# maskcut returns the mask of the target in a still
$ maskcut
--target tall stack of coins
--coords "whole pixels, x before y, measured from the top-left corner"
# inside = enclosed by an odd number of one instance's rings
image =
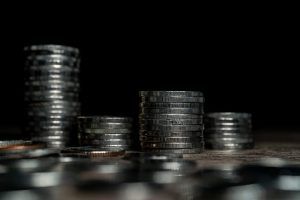
[[[139,116],[140,130],[140,143],[143,150],[149,152],[174,153],[198,153],[202,152],[204,148],[203,135],[203,115],[204,111],[203,110],[204,98],[202,92],[194,91],[140,91],[140,112]]]
[[[210,149],[223,150],[233,150],[246,149],[250,149],[254,147],[254,140],[252,132],[251,114],[247,113],[219,112],[221,113],[210,113],[206,114],[205,121],[205,142],[206,148]]]
[[[47,143],[48,147],[55,148],[62,148],[72,142],[72,133],[74,133],[74,128],[76,128],[76,116],[80,114],[79,91],[79,68],[80,62],[78,49],[71,47],[56,45],[34,45],[25,47],[25,99],[25,131],[31,135],[33,141],[43,142]]]
[[[78,116],[78,121],[79,137],[80,145],[84,146],[88,146],[97,147],[103,149],[121,149],[126,150],[130,149],[132,141],[132,119],[128,117],[123,117],[101,116]]]

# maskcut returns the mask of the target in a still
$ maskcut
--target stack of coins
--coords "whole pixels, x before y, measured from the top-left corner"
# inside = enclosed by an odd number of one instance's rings
[[[171,153],[178,153],[182,154],[189,153],[198,153],[202,152],[204,148],[203,135],[203,112],[204,97],[202,92],[194,91],[140,91],[140,112],[139,116],[140,130],[140,143],[143,150],[148,152]]]
[[[97,147],[101,149],[118,149],[129,150],[131,146],[132,130],[132,119],[128,117],[123,117],[101,116],[78,116],[78,121],[79,137],[80,145],[84,146],[88,146]]]
[[[233,150],[246,149],[250,149],[254,147],[254,141],[252,131],[251,114],[247,113],[219,112],[221,113],[210,113],[206,114],[205,121],[205,142],[206,148],[210,149],[221,150]]]
[[[25,52],[25,126],[24,128],[27,133],[31,135],[33,141],[44,142],[51,148],[62,148],[72,142],[72,134],[74,134],[74,128],[76,128],[76,116],[78,116],[80,112],[79,93],[79,66],[80,62],[78,49],[71,47],[56,45],[33,45],[24,48]]]

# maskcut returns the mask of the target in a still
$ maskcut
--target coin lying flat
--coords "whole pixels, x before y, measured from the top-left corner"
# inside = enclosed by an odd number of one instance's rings
[[[78,57],[79,55],[79,51],[77,48],[66,46],[60,45],[56,45],[50,44],[48,45],[33,45],[24,47],[24,51],[28,53],[28,54],[41,55],[58,54],[70,56],[74,57]]]
[[[205,147],[208,149],[221,150],[241,150],[252,149],[254,147],[254,143],[224,143],[226,144],[222,143],[218,143],[214,142],[215,143],[205,143]]]
[[[154,148],[150,149],[143,149],[144,152],[158,153],[171,154],[195,154],[202,153],[204,151],[204,147],[202,145],[202,147],[186,149],[152,149]]]
[[[140,135],[143,136],[150,136],[167,137],[192,137],[203,136],[203,131],[187,132],[189,131],[154,131],[140,130]]]
[[[167,102],[184,103],[204,103],[204,98],[202,97],[186,97],[170,96],[149,96],[145,97],[144,96],[140,97],[143,103],[144,102]]]
[[[170,125],[172,126],[164,125],[145,125],[141,124],[140,127],[140,129],[141,131],[146,130],[153,131],[151,130],[166,131],[200,131],[204,129],[204,126],[202,125]]]
[[[141,91],[139,92],[140,96],[179,96],[196,97],[202,97],[203,95],[203,93],[198,91]]]
[[[203,106],[203,104],[201,103],[168,103],[152,102],[153,103],[149,102],[142,102],[144,103],[140,103],[140,107],[143,108],[202,108]]]
[[[202,124],[203,122],[203,120],[201,119],[183,119],[177,118],[179,119],[141,119],[138,121],[142,124],[147,125],[193,125]]]
[[[140,136],[140,140],[142,141],[153,142],[158,142],[175,143],[182,142],[182,143],[199,142],[203,141],[203,137],[200,136],[196,137],[197,136],[191,137],[163,137],[147,136]]]
[[[167,114],[145,114],[141,113],[140,115],[139,113],[139,118],[143,120],[144,119],[180,119],[178,118],[183,119],[202,119],[202,115],[190,114],[175,114],[171,113]]]
[[[91,147],[71,147],[69,148],[65,148],[60,152],[66,155],[71,156],[88,157],[110,157],[121,156],[125,154],[125,151],[122,149],[102,149]]]
[[[205,144],[202,142],[186,143],[180,142],[182,143],[162,143],[150,142],[146,141],[148,142],[141,142],[141,145],[143,149],[150,148],[168,149],[172,148],[174,149],[178,149],[195,148],[200,148]]]
[[[116,134],[128,134],[132,132],[132,130],[130,129],[85,129],[85,133],[98,134],[109,134],[107,133]]]
[[[201,114],[203,113],[203,109],[201,108],[141,108],[141,114],[169,114],[167,113],[174,114]]]

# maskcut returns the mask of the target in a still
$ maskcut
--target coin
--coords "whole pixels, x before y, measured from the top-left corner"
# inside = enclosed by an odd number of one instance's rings
[[[178,149],[195,148],[201,148],[204,144],[203,142],[185,143],[182,142],[178,143],[164,143],[146,142],[141,142],[141,146],[143,149],[148,148],[157,148],[170,149],[170,148],[174,149]]]
[[[83,145],[92,146],[96,145],[102,147],[100,146],[113,145],[130,145],[131,142],[127,140],[119,139],[108,139],[104,140],[92,139],[94,140],[81,139],[80,141]]]
[[[221,150],[241,150],[252,149],[254,147],[254,143],[224,143],[226,144],[222,143],[218,143],[214,142],[212,143],[205,143],[205,147],[208,149]]]
[[[70,156],[88,157],[110,157],[121,156],[125,154],[125,151],[122,149],[102,149],[90,147],[78,147],[76,148],[72,147],[70,148],[66,148],[61,151],[64,154]]]
[[[168,103],[152,102],[153,103],[146,102],[142,102],[144,103],[140,103],[140,107],[145,108],[199,108],[203,107],[203,104],[201,103]]]
[[[128,129],[85,129],[85,133],[98,134],[110,134],[108,133],[115,134],[113,133],[118,134],[128,134],[132,132],[132,130]]]
[[[132,121],[132,119],[128,117],[122,117],[106,116],[79,116],[78,119],[80,122],[85,123],[90,122],[99,123],[103,122],[102,123],[110,122],[111,123],[131,123]]]
[[[81,124],[80,122],[79,126],[80,128],[85,129],[85,128],[92,129],[124,129],[122,128],[128,129],[132,127],[132,124],[130,123],[115,123],[117,122],[111,123],[112,122],[105,123],[99,122],[101,123],[96,123],[90,122],[92,123],[87,123]]]
[[[199,136],[189,137],[163,137],[147,136],[140,136],[140,140],[142,141],[153,142],[158,142],[175,143],[179,142],[183,143],[198,142],[199,142],[203,141],[203,137]]]
[[[170,113],[168,114],[139,114],[139,118],[142,119],[180,119],[178,118],[183,119],[202,119],[202,115],[190,114],[174,114]]]
[[[203,131],[187,132],[189,131],[156,131],[140,130],[140,135],[143,136],[153,136],[170,137],[188,137],[203,136]]]
[[[230,119],[234,118],[238,119],[245,118],[251,118],[251,114],[249,113],[243,113],[227,112],[221,112],[219,113],[208,113],[207,112],[206,117],[212,118],[223,119]]]
[[[87,139],[130,139],[130,135],[128,134],[87,134],[83,132],[79,132],[79,134],[80,138]]]
[[[50,44],[48,45],[33,45],[24,47],[24,51],[30,54],[39,55],[60,54],[74,57],[78,57],[79,55],[79,50],[76,48],[67,46],[59,45],[54,45]]]
[[[253,142],[253,138],[222,138],[218,137],[220,138],[206,138],[205,141],[206,142],[208,143],[221,142],[224,144],[231,143],[239,144],[240,143],[246,143]]]
[[[140,91],[139,94],[141,96],[179,96],[196,97],[202,97],[203,95],[203,93],[198,91]]]
[[[142,150],[146,152],[157,153],[164,153],[165,155],[165,153],[169,154],[167,153],[174,154],[196,154],[201,153],[205,150],[204,149],[203,147],[197,147],[199,148],[185,149],[144,149]]]
[[[197,119],[183,119],[177,118],[179,119],[174,118],[176,119],[141,119],[138,121],[142,124],[147,125],[193,125],[202,124],[203,122],[203,120],[201,118]]]
[[[151,125],[147,126],[147,125],[140,124],[140,129],[141,131],[146,130],[153,131],[151,130],[166,131],[200,131],[204,129],[204,126],[202,125],[173,125],[169,126],[165,125]]]
[[[56,54],[51,54],[49,55],[30,55],[26,57],[26,60],[25,65],[43,65],[60,64],[65,65],[77,67],[79,60],[76,58],[68,56]]]
[[[146,97],[142,96],[141,99],[142,103],[145,102],[166,102],[183,103],[204,103],[204,97],[176,97],[172,96],[168,97],[162,96],[148,96]]]
[[[175,114],[202,114],[203,112],[204,111],[200,108],[141,108],[140,113],[143,114],[162,114],[166,113]]]
[[[0,140],[0,147],[4,147],[4,148],[8,147],[12,145],[20,145],[27,144],[31,144],[31,141],[25,140]]]

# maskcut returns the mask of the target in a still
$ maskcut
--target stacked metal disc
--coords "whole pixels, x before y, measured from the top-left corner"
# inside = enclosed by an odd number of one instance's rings
[[[254,141],[253,137],[252,130],[251,114],[247,113],[219,112],[221,113],[210,113],[206,114],[205,121],[205,142],[206,148],[210,149],[221,150],[233,150],[246,149],[250,149],[254,147]]]
[[[79,137],[80,145],[85,146],[90,146],[108,150],[111,149],[117,149],[126,150],[130,149],[132,142],[132,119],[128,117],[123,117],[101,116],[78,116],[78,121]]]
[[[25,131],[31,135],[33,141],[46,142],[49,148],[62,148],[69,144],[75,138],[71,135],[75,133],[76,123],[76,117],[80,114],[79,91],[79,68],[80,62],[78,49],[71,47],[56,45],[35,45],[25,47],[25,99]]]
[[[203,136],[203,110],[204,98],[202,92],[194,91],[140,91],[140,112],[139,116],[140,130],[140,143],[143,150],[148,152],[171,153],[178,153],[182,154],[189,153],[198,153],[202,152],[204,147]]]

